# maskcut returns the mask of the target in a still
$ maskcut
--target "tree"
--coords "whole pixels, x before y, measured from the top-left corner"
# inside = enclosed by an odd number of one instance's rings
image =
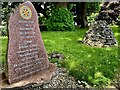
[[[87,16],[91,15],[92,13],[98,11],[99,9],[99,4],[101,3],[97,2],[76,2],[71,4],[74,4],[73,9],[70,11],[74,12],[74,16],[76,16],[74,19],[74,21],[78,24],[76,25],[82,28],[86,28],[88,23],[87,18]]]
[[[57,2],[56,4],[56,8],[60,8],[64,7],[67,8],[67,2]]]
[[[86,9],[86,2],[81,2],[81,28],[86,28],[87,26],[87,22]]]
[[[98,2],[69,2],[71,3],[65,2],[32,2],[39,16],[40,14],[38,13],[42,13],[43,14],[45,19],[48,19],[52,12],[52,9],[55,8],[63,8],[61,7],[67,8],[71,8],[67,10],[70,10],[72,8],[71,6],[73,5],[73,9],[70,11],[75,15],[73,16],[77,16],[74,18],[74,21],[78,23],[76,24],[82,28],[86,28],[87,26],[88,21],[87,20],[87,15],[90,15],[91,13],[96,11],[96,7],[98,10],[99,4]],[[3,5],[5,5],[4,7],[6,7],[6,5],[8,6],[7,7],[9,8],[6,8],[7,14],[8,13],[9,13],[11,8],[15,8],[15,6],[17,6],[21,3],[23,2],[12,2],[9,6],[7,2],[7,4],[5,2]],[[7,15],[6,13],[5,15]],[[41,19],[40,20],[41,22]]]
[[[39,2],[41,3],[35,2],[33,4],[37,12],[37,13],[41,13],[45,16],[44,17],[48,19],[47,8],[47,7],[49,4],[50,3]],[[42,6],[43,4],[44,8]]]
[[[76,3],[76,15],[77,15],[76,19],[77,25],[81,27],[81,28],[85,28],[87,26],[87,22],[86,11],[86,5],[85,7],[86,3],[87,2],[80,2]]]

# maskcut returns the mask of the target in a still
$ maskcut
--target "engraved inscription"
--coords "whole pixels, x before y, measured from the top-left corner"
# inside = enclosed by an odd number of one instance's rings
[[[33,30],[33,28],[20,28],[20,30]]]
[[[14,77],[13,80],[19,79],[19,78],[30,75],[35,72],[37,71],[33,71],[28,73],[27,73],[17,77]],[[39,71],[44,69],[46,67],[44,66],[40,69],[37,69],[38,73]]]
[[[43,63],[42,62],[42,57],[40,60],[38,57],[38,51],[39,49],[37,44],[35,43],[33,43],[32,38],[35,38],[35,33],[34,28],[29,27],[32,23],[33,25],[33,21],[29,21],[19,20],[19,23],[23,23],[24,25],[24,27],[20,27],[19,32],[21,40],[22,39],[23,39],[22,43],[19,43],[19,51],[17,51],[18,56],[20,59],[21,60],[12,67],[14,67],[16,72],[19,73],[20,69],[21,70],[25,73],[31,71],[35,69],[35,65]],[[27,45],[28,44],[30,45]]]

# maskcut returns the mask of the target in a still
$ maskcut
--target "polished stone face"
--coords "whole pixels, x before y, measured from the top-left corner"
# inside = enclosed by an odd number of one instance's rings
[[[49,63],[48,59],[43,42],[39,27],[38,22],[38,18],[37,13],[34,7],[31,2],[27,1],[20,5],[18,7],[11,15],[9,21],[9,27],[8,25],[9,33],[9,38],[8,49],[8,53],[7,58],[8,56],[7,63],[8,66],[7,70],[7,74],[8,80],[10,84],[21,80],[27,77],[29,77],[41,71],[42,70],[46,69],[49,67]]]

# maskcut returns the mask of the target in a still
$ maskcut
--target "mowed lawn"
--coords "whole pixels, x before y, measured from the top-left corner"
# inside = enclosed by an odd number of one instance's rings
[[[42,31],[42,36],[47,53],[56,52],[62,53],[65,57],[64,60],[59,61],[59,62],[62,66],[66,67],[70,74],[81,80],[85,80],[87,82],[91,84],[93,84],[95,83],[90,80],[94,80],[95,78],[95,74],[99,72],[100,73],[106,78],[107,78],[111,80],[114,78],[119,67],[118,51],[118,47],[102,48],[91,47],[83,44],[80,42],[83,38],[87,29],[79,29],[77,27],[75,31]],[[0,47],[0,54],[1,52],[0,61],[1,63],[5,61],[6,59],[7,41],[7,37],[0,37],[0,43],[2,43]],[[120,40],[118,36],[120,35],[118,32],[119,28],[120,27],[113,26],[115,27],[112,27],[114,33],[116,38],[117,38],[118,43],[120,43]],[[54,62],[54,60],[49,60],[52,61]]]

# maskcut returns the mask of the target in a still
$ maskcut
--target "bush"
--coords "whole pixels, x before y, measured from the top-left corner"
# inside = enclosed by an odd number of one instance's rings
[[[0,36],[7,36],[8,35],[7,32],[7,26],[0,26]]]
[[[95,17],[99,14],[97,13],[93,13],[89,16],[87,16],[88,23],[90,23],[95,22]]]
[[[47,30],[52,31],[52,30],[55,31],[70,31],[74,30],[74,25],[73,16],[70,11],[66,8],[57,8],[53,9],[53,10],[50,17],[48,19],[46,24],[47,28]]]
[[[43,16],[39,16],[38,19],[39,24],[41,25],[45,25],[46,21],[46,18]]]
[[[101,72],[96,72],[94,75],[94,79],[93,77],[89,77],[88,79],[91,83],[92,81],[93,87],[102,88],[106,87],[106,86],[110,85],[111,81],[109,78],[107,78],[104,76],[103,75]]]

